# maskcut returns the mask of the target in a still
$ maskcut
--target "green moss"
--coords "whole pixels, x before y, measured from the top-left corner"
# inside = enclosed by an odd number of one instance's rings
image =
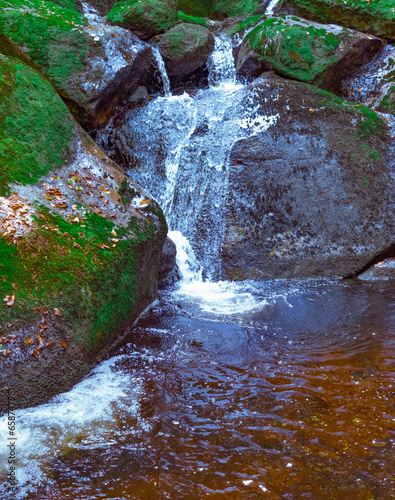
[[[119,242],[114,249],[110,241],[113,223],[95,214],[88,214],[83,225],[72,224],[59,216],[51,214],[46,208],[40,206],[40,213],[37,219],[37,229],[16,246],[7,243],[4,239],[0,237],[0,275],[2,279],[2,294],[16,294],[16,304],[12,309],[0,305],[0,322],[13,321],[17,318],[27,321],[38,307],[56,307],[62,310],[64,319],[75,334],[74,340],[78,341],[88,350],[93,350],[111,333],[122,327],[133,314],[136,302],[138,267],[138,256],[137,247],[141,244],[151,241],[155,231],[153,224],[145,223],[142,228],[135,219],[131,219],[129,227],[118,231]],[[106,244],[110,250],[100,248],[98,244]]]
[[[205,19],[201,17],[196,17],[184,14],[183,12],[179,11],[178,12],[178,19],[184,22],[196,24],[206,26],[207,23]]]
[[[18,46],[27,48],[29,57],[35,65],[43,69],[44,73],[53,81],[57,88],[63,88],[70,76],[84,69],[84,63],[87,46],[84,33],[81,28],[86,24],[85,18],[75,10],[66,9],[51,2],[38,0],[0,0],[0,30],[10,41]]]
[[[74,125],[69,115],[67,108],[52,88],[50,84],[32,69],[15,59],[0,55],[0,163],[2,167],[0,173],[0,193],[4,195],[9,192],[8,184],[12,182],[27,184],[35,183],[40,177],[52,169],[62,166],[68,159],[70,146],[74,133]]]
[[[395,114],[395,86],[391,86],[387,91],[386,95],[383,97],[378,106],[377,109],[385,113]]]
[[[262,20],[265,16],[261,14],[259,15],[251,16],[245,19],[232,30],[230,34],[231,35],[238,33],[244,32],[245,30],[254,26]]]
[[[220,18],[225,17],[241,16],[250,15],[256,12],[260,8],[261,4],[261,0],[214,0],[212,9],[211,16]]]
[[[371,172],[371,165],[382,161],[379,145],[381,137],[385,137],[387,127],[383,120],[372,110],[354,102],[349,102],[322,89],[316,88],[317,100],[311,104],[320,112],[333,112],[334,116],[339,115],[339,111],[346,112],[349,117],[346,121],[354,124],[355,135],[353,140],[347,139],[341,132],[333,134],[329,140],[337,153],[343,157],[343,162],[353,168],[353,175],[355,180],[366,185],[363,181],[364,178],[370,178],[370,182],[374,182]]]
[[[341,0],[283,0],[282,4],[292,6],[300,16],[326,23],[332,22],[387,38],[395,39],[395,13],[393,0],[371,0],[369,3],[364,0],[348,0],[345,2]]]
[[[339,36],[332,33],[327,33],[325,29],[319,29],[297,18],[289,19],[271,18],[266,20],[251,31],[247,37],[251,47],[259,53],[262,59],[273,65],[280,74],[305,82],[313,82],[319,84],[319,78],[327,69],[338,61],[335,51],[341,42],[346,42],[349,36],[346,29]]]
[[[129,0],[119,2],[112,8],[107,17],[112,24],[119,25],[132,30],[139,36],[148,37],[158,34],[170,28],[176,24],[177,20],[177,5],[175,0]]]
[[[76,2],[73,0],[52,0],[54,4],[56,4],[66,9],[74,10],[74,11],[78,12],[78,10]]]

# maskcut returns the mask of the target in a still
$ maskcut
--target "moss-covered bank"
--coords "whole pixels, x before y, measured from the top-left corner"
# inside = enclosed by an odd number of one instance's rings
[[[371,0],[369,1],[361,0],[284,0],[278,5],[278,11],[285,10],[290,8],[299,15],[306,18],[316,20],[323,23],[334,23],[342,25],[362,31],[370,33],[377,36],[395,40],[395,8],[393,0]]]
[[[112,343],[131,321],[155,298],[161,248],[166,235],[166,223],[159,207],[113,163],[77,125],[49,83],[31,68],[15,59],[0,56],[0,164],[1,168],[0,199],[0,267],[1,285],[0,328],[2,358],[0,386],[7,386],[12,379],[14,388],[20,395],[18,406],[27,406],[45,401],[54,394],[68,389],[102,356],[103,347]],[[57,384],[51,383],[58,377],[63,380]],[[47,390],[41,390],[46,382]]]

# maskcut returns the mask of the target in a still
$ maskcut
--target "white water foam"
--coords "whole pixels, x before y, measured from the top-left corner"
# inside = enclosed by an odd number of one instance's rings
[[[215,36],[215,46],[207,61],[207,65],[209,72],[209,76],[208,80],[211,88],[222,87],[235,87],[236,83],[236,71],[233,53],[233,45],[232,40],[223,33],[218,36]]]
[[[234,315],[247,314],[261,310],[269,303],[266,300],[256,299],[251,292],[253,290],[251,286],[247,287],[244,283],[224,281],[214,282],[202,280],[202,269],[187,238],[178,231],[169,231],[168,236],[176,244],[177,252],[176,259],[181,278],[178,290],[175,292],[178,296],[187,298],[188,302],[191,302],[198,306],[202,311],[218,315]]]
[[[93,449],[111,441],[113,414],[116,407],[120,407],[134,418],[139,410],[138,398],[142,391],[142,381],[138,379],[134,380],[134,387],[130,389],[130,377],[114,370],[114,366],[122,357],[118,356],[102,363],[85,378],[68,392],[55,397],[47,404],[32,408],[16,411],[16,429],[18,466],[16,473],[18,489],[12,497],[21,500],[25,499],[27,491],[34,491],[43,479],[47,484],[50,480],[45,474],[46,462],[73,448]],[[5,499],[7,490],[5,479],[8,472],[7,467],[8,450],[5,445],[0,448],[0,477],[3,482],[0,487],[0,497]],[[7,433],[7,416],[0,418],[0,432],[4,437]],[[127,405],[121,402],[127,397]]]

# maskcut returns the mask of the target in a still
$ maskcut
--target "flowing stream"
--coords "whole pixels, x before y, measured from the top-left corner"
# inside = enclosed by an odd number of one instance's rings
[[[160,292],[158,299],[129,333],[123,345],[74,388],[45,405],[17,411],[17,493],[10,495],[1,485],[0,498],[24,500],[173,499],[346,499],[358,500],[395,498],[395,322],[394,291],[389,282],[300,281],[228,282],[219,280],[218,249],[224,222],[219,211],[227,178],[229,153],[234,140],[267,130],[278,117],[259,114],[254,107],[241,114],[238,104],[246,92],[243,86],[236,83],[229,40],[217,38],[215,51],[210,60],[210,89],[174,97],[170,93],[128,113],[121,128],[115,132],[111,124],[98,139],[108,150],[115,149],[134,167],[129,173],[158,199],[169,220],[170,236],[177,245],[181,282]],[[0,449],[0,475],[5,482],[7,449]],[[199,234],[205,241],[204,250],[195,243]],[[198,220],[204,204],[205,221]],[[6,432],[6,419],[1,420],[0,427]]]

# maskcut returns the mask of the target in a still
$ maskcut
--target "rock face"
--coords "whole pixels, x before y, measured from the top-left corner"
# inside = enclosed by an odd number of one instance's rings
[[[150,47],[126,30],[96,22],[89,26],[87,20],[79,12],[36,0],[17,0],[12,6],[5,0],[0,0],[0,30],[6,36],[0,43],[0,49],[3,53],[16,55],[34,67],[39,68],[51,81],[60,94],[68,101],[72,110],[82,124],[94,126],[101,125],[108,117],[117,103],[121,102],[125,95],[132,93],[143,81],[152,61],[152,52]]]
[[[119,2],[107,15],[108,20],[113,24],[118,25],[131,30],[136,35],[144,39],[148,39],[169,29],[175,25],[177,21],[177,4],[176,0],[128,0],[125,2]]]
[[[258,107],[260,115],[278,115],[276,123],[263,132],[236,143],[232,148],[227,206],[229,215],[222,251],[224,277],[231,279],[271,278],[342,277],[355,275],[394,245],[393,168],[388,158],[390,139],[387,126],[372,110],[347,103],[332,95],[309,86],[269,76],[255,82],[245,103],[250,107]]]
[[[284,0],[276,7],[277,12],[284,12],[295,13],[299,16],[325,23],[334,23],[339,24],[391,40],[395,40],[395,13],[393,3],[389,1],[368,2],[361,0],[348,0],[346,3],[341,0]]]
[[[167,72],[170,77],[183,77],[197,70],[205,65],[210,54],[214,47],[214,37],[207,29],[202,26],[191,24],[183,23],[176,26],[164,34],[154,38],[154,42],[158,43],[159,49],[165,63]]]
[[[239,74],[244,77],[254,78],[260,75],[263,71],[274,70],[280,75],[312,84],[333,92],[337,90],[342,80],[351,76],[366,63],[385,45],[381,39],[334,25],[323,25],[311,22],[291,16],[283,18],[270,18],[258,24],[245,38],[239,52],[236,66]]]
[[[0,84],[0,256],[2,305],[0,311],[1,345],[2,349],[1,388],[11,383],[18,394],[18,407],[25,407],[45,402],[55,394],[67,390],[84,376],[124,331],[127,325],[155,298],[162,246],[166,236],[166,224],[160,208],[111,161],[73,120],[66,107],[47,81],[18,60],[0,56],[1,75]]]

